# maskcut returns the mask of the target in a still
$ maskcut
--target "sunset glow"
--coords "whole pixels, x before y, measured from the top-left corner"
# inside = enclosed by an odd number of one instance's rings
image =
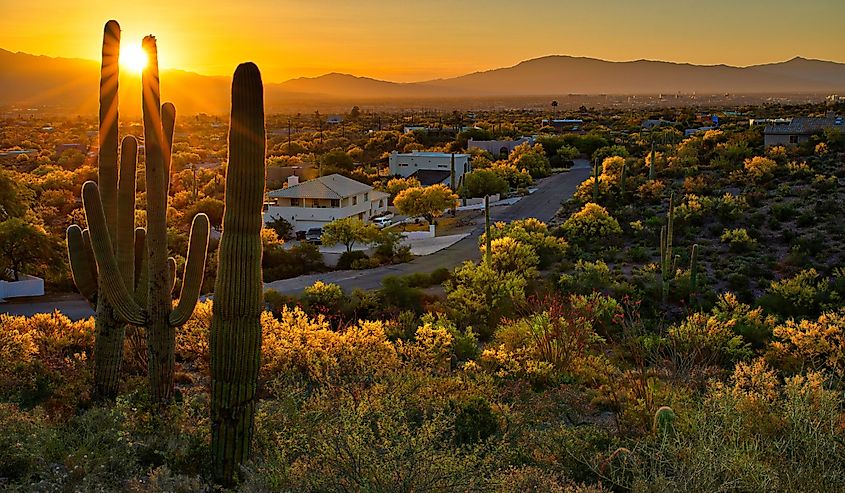
[[[139,73],[148,65],[148,54],[141,48],[140,44],[133,43],[122,46],[120,56],[120,63],[123,68],[135,73]]]
[[[228,75],[243,60],[255,60],[268,82],[340,72],[395,81],[420,81],[513,65],[524,60],[552,54],[592,57],[616,61],[648,59],[700,64],[748,65],[786,60],[798,56],[843,62],[845,32],[839,27],[845,15],[845,2],[838,0],[787,1],[779,0],[715,0],[697,5],[691,15],[691,2],[672,0],[577,2],[538,0],[514,4],[500,0],[455,2],[440,0],[417,4],[379,0],[344,1],[246,0],[239,2],[188,0],[178,3],[155,0],[133,3],[92,0],[75,3],[73,8],[57,0],[35,2],[5,2],[0,20],[0,48],[56,57],[99,59],[98,31],[107,18],[121,19],[123,45],[139,42],[144,35],[154,33],[160,41],[160,66],[211,75]],[[794,19],[813,19],[812,23],[795,25]],[[771,43],[772,36],[781,36],[789,42]]]

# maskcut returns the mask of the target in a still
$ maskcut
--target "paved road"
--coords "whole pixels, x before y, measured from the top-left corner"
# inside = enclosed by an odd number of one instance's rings
[[[477,260],[481,257],[478,248],[478,238],[483,232],[483,219],[476,225],[468,237],[443,250],[431,255],[416,258],[411,262],[358,271],[339,271],[309,275],[266,283],[265,288],[276,290],[283,294],[295,295],[318,280],[337,284],[348,292],[355,288],[374,289],[381,287],[381,280],[387,276],[401,276],[419,272],[430,272],[440,268],[452,268],[467,260]],[[585,159],[568,172],[555,175],[540,182],[537,191],[508,207],[492,208],[490,218],[494,221],[509,221],[532,217],[548,222],[559,209],[561,202],[570,198],[579,184],[589,177],[591,169],[588,162]]]
[[[357,271],[339,271],[310,275],[267,283],[266,287],[284,294],[295,295],[318,280],[338,284],[348,292],[355,288],[374,289],[381,287],[381,280],[387,276],[402,276],[417,272],[431,272],[439,268],[452,268],[467,260],[477,260],[481,257],[478,248],[478,238],[483,232],[483,217],[475,226],[468,237],[443,250],[431,255],[419,257],[407,263]],[[539,182],[537,191],[510,206],[496,207],[491,210],[491,219],[495,221],[509,221],[532,217],[548,222],[560,207],[561,202],[570,198],[580,183],[590,175],[590,164],[585,160],[578,160],[572,170],[549,177]],[[50,313],[57,309],[75,321],[94,314],[86,302],[79,294],[63,294],[49,297],[0,303],[0,313],[30,316],[36,313]]]

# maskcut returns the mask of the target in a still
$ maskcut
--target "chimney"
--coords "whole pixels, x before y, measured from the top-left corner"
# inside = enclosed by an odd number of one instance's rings
[[[287,178],[287,183],[288,187],[292,186],[300,184],[299,183],[299,177],[296,175],[292,175]]]

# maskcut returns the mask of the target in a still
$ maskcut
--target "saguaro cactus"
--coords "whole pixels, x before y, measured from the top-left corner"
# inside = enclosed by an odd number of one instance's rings
[[[598,159],[594,157],[593,176],[593,202],[598,204],[599,199],[599,166]]]
[[[124,137],[118,154],[118,89],[120,38],[120,26],[115,20],[109,20],[104,29],[99,97],[99,145],[98,168],[99,195],[104,208],[105,230],[96,241],[107,242],[112,249],[117,251],[119,268],[129,287],[134,288],[135,278],[134,218],[136,183],[135,176],[137,153],[137,140],[131,136]],[[68,254],[73,278],[78,290],[88,299],[95,311],[94,395],[101,398],[112,398],[117,394],[124,341],[125,324],[116,317],[114,309],[104,293],[104,283],[95,263],[90,233],[73,224],[67,231]]]
[[[227,170],[223,231],[219,247],[218,264],[210,339],[212,448],[215,478],[223,484],[231,484],[239,465],[249,457],[254,422],[256,390],[260,360],[263,287],[261,266],[262,246],[260,234],[263,222],[262,213],[265,182],[265,136],[262,80],[258,68],[252,62],[239,65],[233,76],[229,144],[229,164]]]
[[[662,285],[661,290],[662,300],[665,304],[668,300],[669,282],[675,273],[677,268],[676,264],[677,260],[673,254],[674,218],[674,193],[670,197],[669,206],[667,214],[667,225],[661,228],[660,240],[661,274]]]
[[[124,322],[145,327],[147,335],[149,380],[152,394],[158,402],[165,402],[171,399],[174,387],[175,345],[175,328],[185,323],[190,317],[196,304],[202,282],[209,232],[209,222],[206,214],[198,214],[193,221],[179,302],[174,310],[172,302],[175,262],[168,257],[166,218],[170,155],[175,119],[175,109],[171,103],[160,104],[160,95],[155,37],[144,37],[143,47],[151,59],[142,74],[148,230],[135,232],[134,239],[126,232],[117,235],[117,256],[109,237],[109,206],[105,196],[101,193],[97,184],[89,181],[83,185],[83,202],[90,231],[91,244],[101,280],[100,288],[117,317]],[[143,254],[141,260],[125,254],[121,247],[124,243],[136,245]],[[125,271],[133,262],[138,270],[137,281]],[[130,201],[127,190],[117,202]],[[134,203],[134,187],[131,198]]]
[[[489,200],[489,195],[485,195],[484,199],[485,221],[485,239],[486,245],[485,256],[485,262],[488,267],[492,267],[492,251],[491,242],[492,244],[491,229],[490,211]]]
[[[691,301],[694,300],[695,295],[697,290],[698,267],[697,262],[698,244],[693,244],[691,248],[690,261],[689,267],[690,293],[690,297]]]

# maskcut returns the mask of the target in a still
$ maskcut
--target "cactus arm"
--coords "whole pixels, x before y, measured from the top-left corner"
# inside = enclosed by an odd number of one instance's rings
[[[108,230],[97,184],[88,180],[83,186],[83,203],[91,234],[91,244],[98,267],[102,288],[109,302],[113,307],[115,312],[124,322],[142,326],[147,322],[144,312],[131,295],[120,275],[118,264],[108,237]]]
[[[203,281],[205,263],[208,245],[210,227],[208,217],[203,213],[199,213],[193,220],[186,261],[184,269],[182,286],[178,305],[169,316],[169,323],[173,326],[180,326],[186,323],[191,316],[197,303]]]
[[[118,146],[118,86],[119,72],[120,26],[116,21],[110,20],[106,24],[104,29],[99,99],[99,122],[98,179],[109,238],[114,242],[116,238],[117,220]]]
[[[74,283],[79,291],[88,301],[94,307],[96,307],[96,296],[98,287],[96,277],[94,273],[95,269],[90,263],[90,258],[85,250],[85,246],[82,231],[77,225],[71,225],[67,230],[67,247],[71,271]]]
[[[143,228],[136,228],[134,238],[135,261],[134,264],[135,275],[134,296],[137,303],[141,306],[146,306],[146,299],[148,279],[146,240],[146,230]]]
[[[171,295],[175,289],[177,278],[177,263],[175,257],[168,257],[168,278],[170,287],[170,291]]]
[[[88,265],[90,266],[91,274],[94,280],[99,284],[98,278],[98,274],[96,262],[91,244],[90,234],[87,228],[82,231],[82,236],[84,252],[86,256]]]
[[[136,173],[137,153],[137,140],[132,136],[127,136],[122,140],[117,198],[117,214],[116,253],[121,274],[129,290],[133,290],[135,283],[135,230],[134,226],[135,218]]]
[[[161,105],[162,125],[164,139],[162,145],[162,152],[164,160],[166,173],[166,196],[169,196],[169,189],[171,178],[171,163],[173,139],[175,126],[176,109],[172,103],[168,102]]]

